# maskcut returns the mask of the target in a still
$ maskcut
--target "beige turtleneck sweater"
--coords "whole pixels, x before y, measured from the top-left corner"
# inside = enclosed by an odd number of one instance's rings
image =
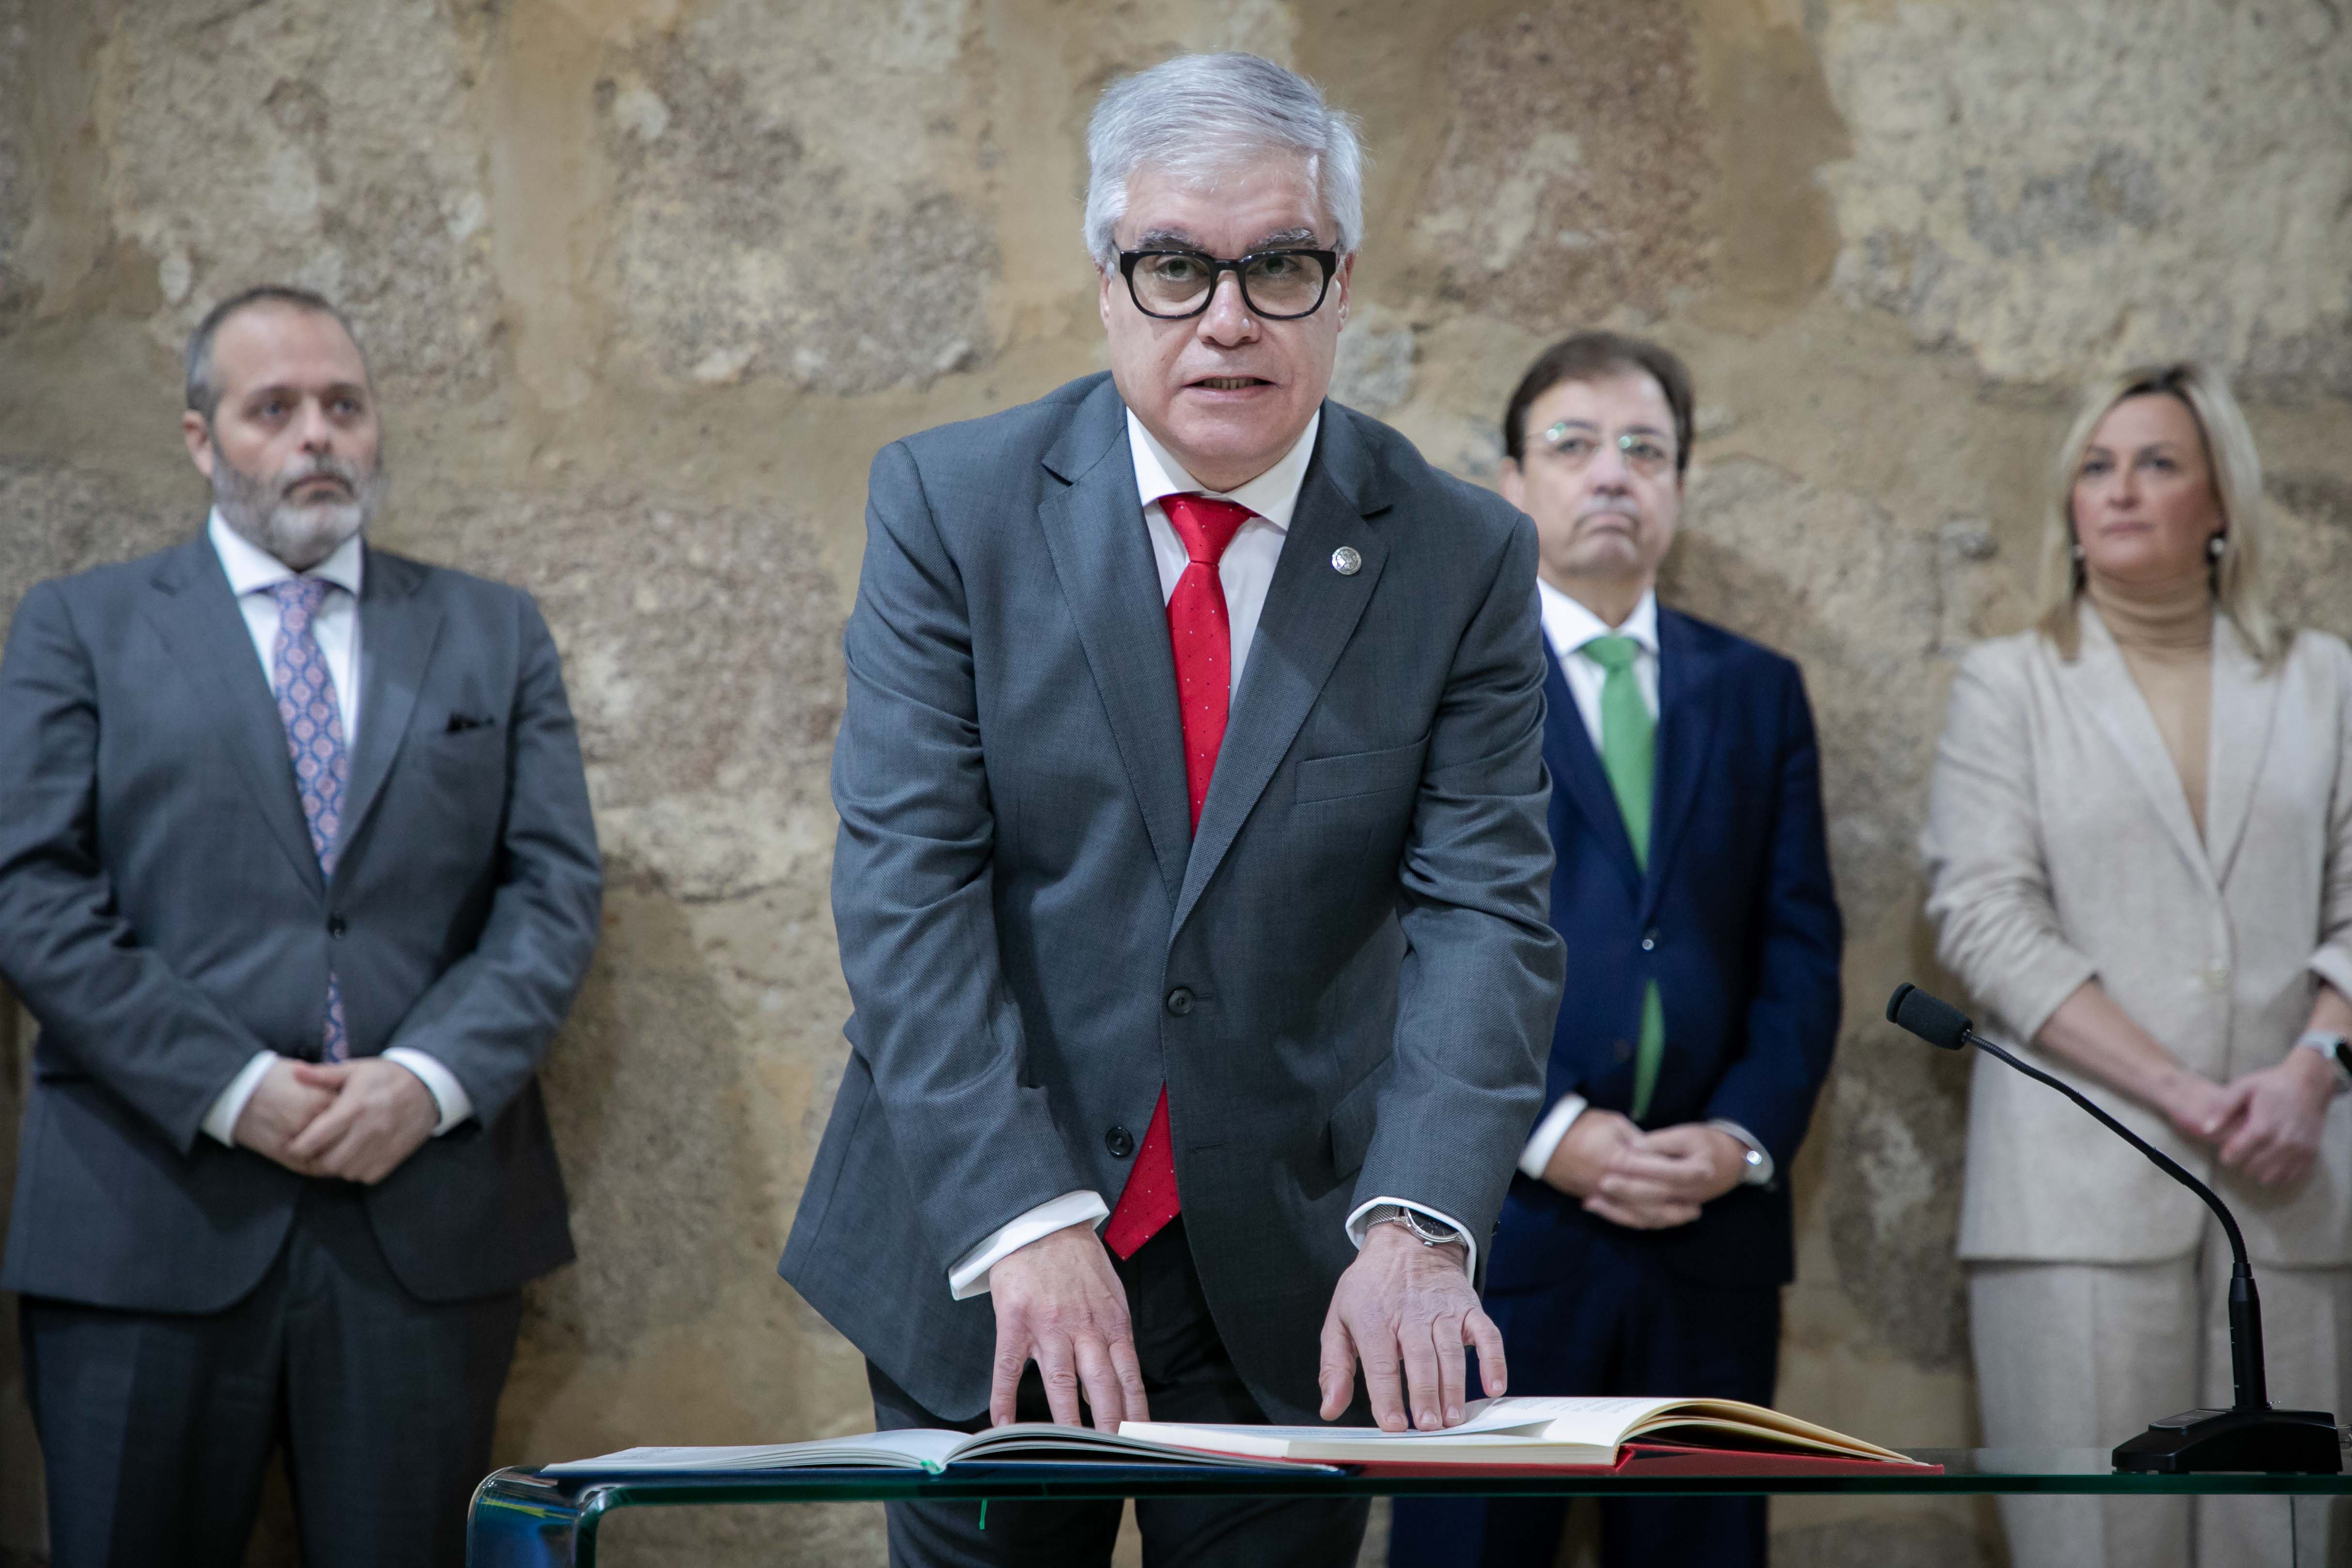
[[[2204,834],[2210,707],[2214,605],[2208,576],[2202,571],[2176,584],[2129,588],[2091,578],[2085,593],[2117,644],[2128,670],[2148,706],[2176,768],[2200,838]]]

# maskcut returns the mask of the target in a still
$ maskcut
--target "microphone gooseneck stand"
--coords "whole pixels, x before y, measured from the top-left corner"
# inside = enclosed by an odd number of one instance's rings
[[[2259,1299],[2240,1227],[2215,1193],[2177,1162],[2142,1139],[2081,1092],[1975,1032],[1971,1019],[1948,1004],[1906,983],[1897,988],[1887,1003],[1887,1019],[1934,1046],[1958,1052],[1972,1046],[2066,1096],[2200,1197],[2221,1221],[2234,1259],[2227,1301],[2235,1401],[2228,1410],[2195,1409],[2160,1419],[2112,1451],[2118,1470],[2179,1474],[2207,1472],[2341,1473],[2343,1466],[2336,1419],[2331,1412],[2274,1409],[2268,1404]]]

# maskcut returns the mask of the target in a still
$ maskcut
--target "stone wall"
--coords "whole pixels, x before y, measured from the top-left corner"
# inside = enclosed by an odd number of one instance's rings
[[[1901,1044],[1875,1018],[1895,979],[1935,979],[1913,851],[1945,683],[1958,650],[2027,619],[2042,476],[2077,377],[2148,355],[2210,355],[2249,395],[2285,542],[2284,607],[2300,622],[2352,632],[2352,45],[2339,0],[0,0],[0,610],[38,577],[159,547],[194,527],[203,494],[175,440],[176,343],[207,305],[250,280],[290,277],[335,294],[361,321],[392,413],[386,545],[529,585],[564,647],[612,876],[604,949],[547,1072],[583,1260],[536,1287],[498,1439],[500,1460],[556,1458],[639,1441],[748,1441],[853,1430],[867,1419],[858,1359],[772,1272],[842,1063],[845,1002],[827,910],[828,758],[870,453],[903,432],[1021,402],[1103,363],[1076,204],[1088,101],[1107,79],[1182,48],[1247,47],[1307,70],[1364,120],[1372,153],[1367,244],[1339,391],[1469,477],[1495,473],[1501,401],[1528,357],[1563,328],[1600,321],[1664,337],[1698,372],[1702,437],[1670,597],[1801,658],[1821,718],[1837,875],[1851,933],[1841,1059],[1797,1171],[1802,1273],[1790,1298],[1782,1403],[1893,1442],[1966,1443],[1973,1418],[1952,1232],[1963,1105],[1958,1065]],[[1986,1507],[1806,1500],[1775,1511],[1783,1563],[1998,1560]],[[761,1517],[677,1512],[613,1527],[614,1562],[879,1561],[871,1510]],[[0,1361],[0,1562],[37,1561],[42,1535],[13,1359]],[[11,1156],[22,1039],[0,1094]]]

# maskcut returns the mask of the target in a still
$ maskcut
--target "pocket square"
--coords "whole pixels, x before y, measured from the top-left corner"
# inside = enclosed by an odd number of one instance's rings
[[[451,712],[446,722],[446,733],[456,734],[484,728],[495,727],[496,720],[493,716]]]

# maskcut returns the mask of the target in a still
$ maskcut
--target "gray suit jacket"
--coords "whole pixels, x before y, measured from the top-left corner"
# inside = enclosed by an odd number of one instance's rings
[[[893,1379],[933,1410],[959,1417],[985,1408],[994,1329],[987,1300],[950,1301],[949,1264],[1035,1205],[1089,1187],[1114,1202],[1132,1165],[1115,1129],[1139,1138],[1165,1082],[1187,1232],[1214,1319],[1244,1379],[1276,1420],[1311,1418],[1319,1324],[1351,1252],[1343,1222],[1358,1201],[1384,1194],[1426,1203],[1488,1234],[1541,1092],[1540,1061],[1559,1002],[1563,949],[1544,918],[1549,863],[1533,527],[1496,497],[1432,470],[1399,434],[1330,403],[1252,647],[1197,833],[1191,831],[1168,627],[1115,387],[1097,374],[1030,405],[896,443],[875,460],[860,591],[845,634],[848,697],[832,775],[840,816],[833,898],[854,1013],[843,1082],[780,1271]],[[1361,558],[1352,576],[1330,564],[1342,545]]]
[[[419,1298],[451,1301],[507,1289],[572,1257],[564,1199],[534,1070],[583,977],[599,926],[600,871],[580,755],[552,641],[530,597],[516,590],[369,549],[361,600],[363,697],[335,877],[324,881],[309,839],[280,720],[247,627],[210,542],[204,535],[172,551],[37,585],[17,608],[0,669],[0,967],[41,1024],[1,1286],[29,1293],[148,1312],[215,1311],[249,1291],[279,1250],[304,1179],[199,1131],[209,1106],[257,1050],[319,1056],[330,963],[341,982],[353,1055],[413,1045],[446,1063],[471,1098],[476,1116],[423,1147],[366,1197],[372,1225],[398,1279]]]

